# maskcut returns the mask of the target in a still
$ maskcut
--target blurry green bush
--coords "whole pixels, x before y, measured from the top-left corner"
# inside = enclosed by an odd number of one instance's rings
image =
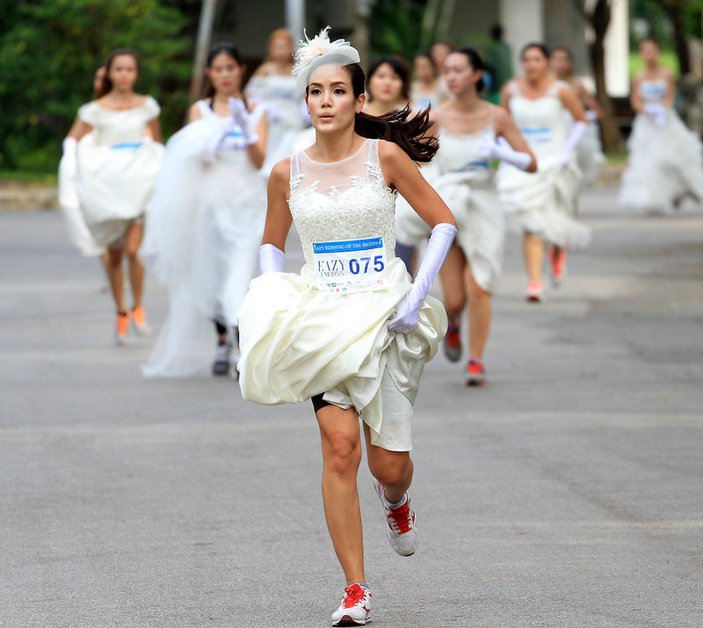
[[[181,126],[188,103],[187,87],[190,75],[191,38],[185,35],[187,20],[175,3],[156,0],[22,0],[6,4],[0,17],[0,100],[2,107],[0,118],[0,169],[48,171],[56,168],[60,154],[61,141],[70,127],[79,105],[92,99],[92,84],[94,72],[115,47],[134,48],[140,57],[141,71],[136,91],[154,96],[162,106],[162,125],[167,136]]]

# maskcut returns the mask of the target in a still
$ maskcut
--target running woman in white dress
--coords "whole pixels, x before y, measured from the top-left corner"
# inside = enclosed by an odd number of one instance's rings
[[[410,99],[415,110],[421,110],[430,107],[435,108],[448,99],[449,95],[446,91],[444,82],[439,75],[439,71],[432,57],[429,53],[419,53],[415,55],[413,62],[413,79],[411,83],[410,94]]]
[[[269,38],[267,59],[254,73],[245,88],[246,96],[258,104],[264,105],[269,123],[266,156],[262,172],[268,175],[275,164],[291,154],[301,132],[306,126],[304,111],[303,94],[300,90],[292,73],[294,40],[292,33],[282,28],[272,32]]]
[[[524,77],[507,82],[502,91],[502,104],[512,115],[538,161],[538,173],[528,174],[509,164],[503,162],[498,171],[497,184],[507,212],[512,213],[523,233],[524,256],[529,281],[526,298],[531,302],[542,301],[544,287],[542,276],[545,243],[549,245],[553,283],[558,286],[564,274],[567,248],[586,246],[590,239],[590,230],[574,219],[581,176],[576,164],[575,150],[587,129],[587,118],[576,94],[567,84],[553,79],[548,66],[549,52],[543,44],[531,43],[524,47],[521,54]],[[569,127],[566,118],[567,111],[575,121]]]
[[[312,399],[321,433],[323,462],[322,491],[326,521],[347,585],[339,608],[332,615],[333,626],[363,625],[371,619],[371,593],[366,581],[362,530],[357,481],[361,453],[360,416],[367,445],[367,459],[386,516],[388,537],[393,548],[402,555],[412,555],[417,544],[414,516],[407,493],[413,473],[410,418],[424,363],[433,356],[446,329],[446,315],[441,304],[427,294],[456,233],[451,212],[421,176],[412,160],[424,162],[433,156],[437,143],[426,137],[428,117],[381,119],[361,113],[365,101],[364,78],[357,51],[341,39],[330,43],[326,29],[297,50],[296,73],[307,95],[307,102],[317,135],[315,145],[275,165],[269,183],[267,218],[260,255],[262,275],[254,279],[240,311],[241,362],[239,379],[244,398],[267,405]],[[394,189],[402,193],[434,229],[414,284],[394,252]],[[283,274],[284,244],[293,222],[300,236],[306,263],[299,274]],[[386,135],[395,142],[367,139]]]
[[[470,386],[485,384],[483,356],[491,324],[491,295],[496,287],[502,268],[504,236],[504,215],[494,182],[491,160],[500,159],[530,173],[536,171],[536,160],[514,122],[505,110],[481,99],[483,62],[479,54],[471,48],[461,48],[449,54],[445,62],[444,75],[452,98],[435,110],[433,132],[438,135],[440,146],[433,162],[435,169],[429,181],[454,213],[458,234],[441,272],[445,308],[449,319],[449,328],[444,340],[445,353],[450,361],[457,362],[461,356],[460,318],[468,299],[469,342],[470,358],[466,366],[466,384]],[[398,241],[406,245],[418,246],[428,235],[427,226],[417,219],[404,212],[397,222]]]
[[[116,307],[116,340],[119,345],[126,343],[130,319],[136,332],[145,335],[149,330],[143,305],[144,268],[138,255],[143,235],[143,219],[163,154],[159,121],[160,107],[152,97],[135,94],[134,89],[139,70],[137,54],[127,49],[118,49],[111,54],[105,65],[105,75],[99,99],[81,107],[78,113],[79,121],[69,135],[76,141],[77,193],[86,224],[98,246],[108,248],[107,273]],[[124,297],[123,257],[127,258],[133,305],[129,312]]]
[[[143,255],[148,267],[169,287],[170,303],[167,319],[161,329],[149,362],[142,367],[145,376],[189,376],[203,371],[207,368],[214,323],[217,342],[212,369],[213,375],[227,375],[238,359],[232,352],[237,337],[236,322],[238,310],[252,278],[258,274],[258,255],[265,215],[265,183],[259,172],[264,160],[266,141],[266,119],[262,105],[248,109],[242,98],[241,83],[244,68],[238,50],[229,44],[219,44],[209,52],[206,70],[208,85],[205,99],[194,104],[189,111],[189,124],[170,139],[148,212]]]
[[[592,184],[599,175],[605,160],[600,140],[598,120],[602,117],[602,110],[596,99],[583,82],[573,74],[573,56],[571,50],[565,46],[558,46],[553,48],[550,57],[550,65],[558,80],[565,82],[576,92],[586,113],[589,124],[584,136],[576,148],[577,163],[582,173],[582,186]],[[567,118],[572,125],[573,120],[568,113]]]
[[[672,71],[659,65],[659,48],[655,40],[647,39],[641,42],[639,50],[646,68],[635,77],[631,91],[631,105],[637,113],[628,143],[629,153],[628,165],[622,176],[619,198],[620,205],[629,210],[667,213],[676,208],[684,197],[689,196],[698,201],[703,200],[703,150],[700,139],[685,126],[672,107],[674,96],[674,79]]]
[[[410,85],[408,68],[402,60],[396,57],[387,56],[376,60],[369,66],[367,74],[367,100],[362,111],[373,116],[381,116],[391,112],[401,110],[409,104],[410,98]]]

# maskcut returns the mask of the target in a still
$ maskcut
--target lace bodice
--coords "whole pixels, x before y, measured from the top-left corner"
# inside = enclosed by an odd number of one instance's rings
[[[511,97],[509,103],[510,112],[533,152],[539,157],[557,154],[564,144],[568,133],[568,126],[565,114],[566,110],[559,96],[559,91],[564,87],[569,85],[561,81],[554,82],[545,95],[536,99],[529,99],[523,96],[517,82],[513,81],[510,87]]]
[[[664,99],[668,90],[667,81],[664,79],[657,79],[655,80],[642,80],[639,85],[640,94],[642,99],[645,103],[661,103]]]
[[[300,238],[306,262],[311,265],[313,257],[313,242],[320,242],[382,236],[388,259],[395,257],[395,206],[396,194],[387,186],[382,173],[378,153],[379,140],[367,140],[355,154],[343,160],[331,163],[314,162],[303,150],[291,156],[290,196],[288,201],[294,223]]]

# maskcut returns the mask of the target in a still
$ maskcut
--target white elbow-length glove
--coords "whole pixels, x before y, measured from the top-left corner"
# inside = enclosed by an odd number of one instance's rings
[[[263,274],[270,272],[275,272],[279,273],[283,271],[283,267],[286,254],[273,244],[267,243],[260,246],[259,251],[259,259],[260,273]]]
[[[419,310],[428,294],[435,279],[446,257],[457,232],[457,228],[453,225],[446,223],[439,223],[432,230],[428,244],[416,277],[409,292],[400,303],[395,314],[388,324],[390,330],[407,334],[416,329],[418,321]]]
[[[502,136],[495,138],[487,134],[479,146],[479,154],[481,158],[490,160],[497,159],[511,164],[522,170],[526,170],[532,162],[532,158],[530,154],[514,150],[507,140]]]
[[[574,151],[576,147],[583,137],[587,129],[587,123],[580,121],[576,121],[572,126],[568,136],[560,151],[558,159],[561,166],[566,166],[572,160]]]
[[[248,110],[246,104],[240,99],[236,99],[230,96],[228,103],[233,122],[242,132],[245,146],[249,146],[258,142],[259,138],[256,128],[256,119]]]
[[[643,108],[644,112],[651,117],[657,126],[661,127],[665,126],[666,122],[666,108],[660,103],[646,103]]]

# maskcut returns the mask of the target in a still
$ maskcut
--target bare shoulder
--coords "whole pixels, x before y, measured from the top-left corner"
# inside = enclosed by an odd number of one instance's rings
[[[390,164],[398,164],[409,158],[403,150],[398,145],[393,142],[385,140],[379,140],[379,157],[382,162]]]
[[[661,69],[661,73],[662,77],[668,80],[672,80],[675,78],[674,73],[671,69],[666,67],[662,67]]]
[[[290,157],[286,157],[275,164],[270,174],[269,181],[270,179],[270,186],[276,186],[274,187],[282,186],[286,189],[289,185],[290,173],[290,163],[291,159]]]
[[[512,120],[508,112],[503,108],[492,103],[488,103],[491,109],[492,113],[494,117],[495,123],[498,128],[503,128],[508,122]]]
[[[199,106],[197,102],[191,105],[188,110],[188,120],[193,121],[201,118],[202,114]]]

